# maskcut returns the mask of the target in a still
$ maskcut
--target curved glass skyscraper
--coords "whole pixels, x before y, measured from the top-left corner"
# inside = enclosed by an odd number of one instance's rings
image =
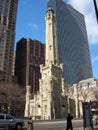
[[[47,9],[50,5],[54,11],[56,15],[56,44],[57,44],[56,48],[57,56],[57,60],[58,64],[63,63],[64,63],[64,78],[66,83],[71,84],[76,83],[81,80],[87,79],[93,77],[92,70],[90,55],[89,47],[88,42],[86,29],[84,17],[81,13],[76,10],[71,6],[65,3],[64,1],[60,0],[49,0],[47,5]]]

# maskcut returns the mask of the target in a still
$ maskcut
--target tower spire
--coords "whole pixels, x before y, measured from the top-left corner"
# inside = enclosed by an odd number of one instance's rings
[[[45,64],[48,65],[51,63],[54,64],[56,64],[56,54],[55,49],[56,51],[55,46],[56,41],[55,38],[55,16],[54,12],[51,8],[50,6],[47,10],[45,19],[46,21],[46,48],[45,53],[46,53],[45,57],[46,55],[45,60]]]

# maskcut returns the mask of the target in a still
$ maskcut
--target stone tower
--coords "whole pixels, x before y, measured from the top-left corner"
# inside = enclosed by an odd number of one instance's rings
[[[62,115],[65,115],[63,114],[62,113],[62,96],[64,93],[64,79],[62,78],[63,66],[61,63],[59,67],[56,62],[57,55],[55,45],[56,45],[55,30],[55,15],[53,10],[49,7],[46,13],[46,18],[45,16],[46,24],[46,40],[45,63],[45,67],[44,65],[40,65],[40,68],[41,78],[39,81],[39,90],[37,94],[35,96],[34,94],[34,99],[30,100],[30,111],[29,109],[30,114],[33,118],[34,119],[39,118],[43,120],[44,118],[45,120],[50,119],[61,118]],[[64,101],[65,103],[65,100]]]
[[[44,117],[44,119],[48,119],[61,118],[61,102],[62,104],[61,100],[62,86],[64,84],[61,82],[65,80],[62,80],[62,74],[63,66],[62,64],[59,66],[54,65],[56,64],[50,64],[47,66],[41,66],[41,72],[42,78],[40,80],[40,92],[42,99],[42,117]]]
[[[43,106],[42,111],[42,117],[44,117],[44,119],[48,119],[59,118],[61,117],[61,101],[62,85],[62,75],[63,67],[62,63],[59,67],[56,63],[56,58],[57,58],[56,54],[56,50],[55,46],[56,42],[55,33],[55,15],[53,10],[49,7],[46,13],[46,18],[45,16],[46,24],[46,43],[45,66],[41,65],[40,68],[41,73],[42,77],[40,80],[40,92],[42,99]]]
[[[48,65],[52,63],[52,64],[56,64],[56,50],[55,46],[56,42],[55,33],[55,16],[54,11],[50,8],[52,7],[49,7],[46,13],[46,18],[45,16],[46,24],[46,47],[45,60],[45,64]]]

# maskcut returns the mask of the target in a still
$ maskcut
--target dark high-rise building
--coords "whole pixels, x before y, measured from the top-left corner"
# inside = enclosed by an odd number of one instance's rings
[[[95,11],[96,15],[97,22],[98,24],[98,9],[96,0],[93,0],[94,4]]]
[[[69,84],[71,84],[79,82],[81,80],[87,79],[93,77],[92,70],[90,55],[89,47],[88,43],[87,34],[84,17],[81,13],[76,10],[71,6],[67,4],[62,0],[49,0],[47,4],[47,8],[51,7],[54,12],[55,12],[56,34],[56,48],[57,62],[58,64],[63,63],[64,65],[64,73],[63,73],[65,81],[66,82]]]
[[[28,39],[23,38],[17,43],[16,52],[15,69],[15,75],[18,81],[19,85],[26,87],[28,85],[32,86],[31,87],[31,90],[34,94],[35,93],[39,90],[39,78],[41,78],[40,71],[40,64],[44,64],[45,62],[45,44],[42,44],[40,41]]]
[[[15,32],[16,18],[17,12],[18,0],[0,0],[0,81],[3,81],[8,82],[12,81],[12,74],[13,58],[14,47],[15,37]]]

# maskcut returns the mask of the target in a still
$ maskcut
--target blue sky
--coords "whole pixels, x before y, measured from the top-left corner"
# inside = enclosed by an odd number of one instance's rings
[[[16,33],[15,48],[16,46],[17,41],[19,41],[22,37],[27,38],[36,39],[42,42],[43,43],[45,43],[45,15],[47,3],[48,0],[19,0],[18,7],[17,19],[16,26]],[[85,18],[87,30],[89,44],[91,57],[92,63],[93,72],[93,76],[96,78],[98,78],[98,25],[96,19],[95,12],[93,4],[93,0],[65,0],[63,1],[67,1],[68,4],[72,4],[71,5],[85,16]],[[98,0],[97,1],[98,3]]]

